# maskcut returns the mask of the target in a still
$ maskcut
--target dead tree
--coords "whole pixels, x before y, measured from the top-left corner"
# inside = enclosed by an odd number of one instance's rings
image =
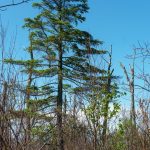
[[[134,71],[134,62],[132,66],[132,68],[130,65],[130,70],[131,78],[129,78],[129,74],[128,74],[126,69],[124,65],[122,63],[120,64],[123,70],[126,77],[126,81],[127,80],[130,91],[131,97],[131,107],[130,114],[130,118],[133,124],[136,125],[136,120],[135,105],[135,101],[134,94],[135,96],[134,88],[135,90],[134,85],[134,76],[135,78]]]

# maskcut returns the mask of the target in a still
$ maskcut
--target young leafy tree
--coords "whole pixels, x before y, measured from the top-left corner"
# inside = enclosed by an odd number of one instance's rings
[[[108,123],[109,119],[110,119],[114,116],[115,116],[118,111],[119,111],[120,107],[118,102],[116,102],[116,98],[120,96],[121,93],[118,90],[118,86],[115,82],[116,79],[118,79],[118,76],[114,76],[114,69],[112,69],[112,45],[111,47],[111,51],[107,53],[109,57],[107,62],[106,60],[107,66],[107,70],[104,76],[106,80],[105,81],[102,87],[103,88],[103,92],[102,92],[104,96],[103,107],[103,116],[104,118],[103,125],[102,138],[103,144],[106,144],[107,134]],[[110,104],[114,105],[113,106],[113,111],[110,111]]]
[[[102,64],[98,66],[101,70],[101,73],[93,72],[93,70],[90,74],[90,78],[85,86],[85,83],[84,86],[78,87],[75,89],[78,95],[82,95],[82,97],[86,99],[85,105],[83,110],[86,116],[88,124],[88,127],[91,133],[91,138],[93,142],[93,149],[95,150],[100,146],[101,142],[104,144],[106,143],[107,132],[108,128],[108,123],[116,114],[119,110],[120,109],[119,104],[116,100],[117,97],[121,94],[118,90],[118,88],[115,82],[115,80],[119,78],[118,77],[113,75],[112,62],[112,52],[107,51],[107,55],[103,55],[103,62]],[[106,65],[107,69],[104,70],[105,67],[102,68],[103,63]],[[112,105],[112,109],[111,110],[110,105]],[[101,60],[99,59],[96,57],[97,60]],[[90,73],[90,68],[89,71]]]

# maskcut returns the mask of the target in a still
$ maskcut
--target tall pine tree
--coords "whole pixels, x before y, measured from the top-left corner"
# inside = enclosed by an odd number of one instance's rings
[[[56,108],[55,110],[57,118],[56,122],[57,140],[57,150],[64,150],[63,129],[63,123],[62,119],[63,113],[62,109],[63,103],[63,89],[65,84],[69,84],[74,87],[78,88],[78,84],[82,85],[86,84],[91,81],[91,77],[90,73],[92,72],[100,74],[103,71],[92,65],[89,61],[90,55],[100,55],[106,52],[96,49],[96,47],[103,43],[98,40],[95,40],[90,33],[77,29],[77,24],[85,21],[84,13],[88,12],[87,0],[42,0],[42,3],[34,3],[32,7],[38,8],[41,12],[33,19],[29,18],[25,19],[25,27],[30,30],[31,44],[33,44],[28,47],[32,47],[32,55],[34,55],[34,60],[31,60],[33,64],[38,67],[32,67],[32,71],[26,71],[27,75],[32,72],[32,76],[39,79],[39,85],[45,87],[47,85],[51,85],[53,92],[54,101],[56,104]],[[19,64],[19,61],[10,60],[9,62]],[[42,78],[46,78],[47,84],[42,83]],[[52,96],[46,98],[51,101]]]

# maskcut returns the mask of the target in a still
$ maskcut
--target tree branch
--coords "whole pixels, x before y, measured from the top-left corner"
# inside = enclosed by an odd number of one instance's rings
[[[12,1],[13,2],[8,4],[2,5],[0,5],[0,10],[4,9],[2,8],[7,8],[7,7],[19,5],[25,3],[29,2],[30,1],[32,0],[23,0],[19,2],[14,3],[16,2]]]

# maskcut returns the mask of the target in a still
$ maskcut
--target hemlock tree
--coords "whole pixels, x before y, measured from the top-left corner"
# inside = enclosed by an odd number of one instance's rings
[[[25,19],[25,27],[29,29],[30,33],[32,48],[32,53],[34,56],[34,64],[36,59],[37,61],[38,68],[32,67],[32,75],[33,75],[39,78],[40,86],[42,84],[42,80],[40,78],[46,78],[47,85],[51,85],[54,90],[53,94],[54,98],[56,95],[56,108],[55,110],[57,118],[56,122],[57,140],[57,150],[64,150],[63,129],[62,119],[63,113],[62,109],[63,103],[63,90],[66,86],[66,83],[76,88],[80,84],[86,84],[90,79],[89,72],[101,73],[101,70],[94,66],[89,62],[89,58],[91,54],[95,54],[100,55],[104,53],[104,51],[98,50],[94,47],[96,47],[103,43],[94,39],[88,32],[80,30],[76,28],[79,22],[84,22],[85,20],[84,13],[88,12],[87,0],[42,0],[42,3],[34,3],[33,7],[39,8],[40,12],[34,19],[29,18]],[[51,101],[51,97],[49,97],[49,101]]]
[[[30,149],[29,144],[31,141],[31,112],[30,101],[31,93],[32,81],[33,81],[32,77],[33,75],[32,73],[33,67],[34,69],[37,63],[38,62],[34,60],[33,55],[32,46],[27,49],[29,50],[27,50],[30,56],[30,59],[28,60],[15,60],[11,58],[12,59],[4,59],[5,63],[8,63],[16,65],[21,66],[24,68],[22,71],[27,72],[27,81],[26,85],[23,90],[22,89],[22,88],[18,90],[21,90],[22,90],[24,94],[25,94],[25,100],[26,108],[25,106],[24,110],[16,110],[16,112],[17,112],[21,114],[22,114],[21,117],[23,116],[23,120],[24,118],[26,123],[25,125],[24,142],[26,144],[24,144],[27,150]]]
[[[94,40],[92,36],[88,32],[82,31],[76,28],[76,25],[80,22],[86,21],[84,16],[82,15],[88,11],[87,0],[58,0],[60,1],[52,0],[44,0],[40,3],[34,3],[33,6],[40,9],[42,12],[33,19],[29,18],[25,20],[26,22],[25,27],[29,28],[34,35],[32,41],[33,39],[33,49],[38,52],[38,59],[42,61],[44,66],[44,71],[46,68],[49,72],[50,78],[56,81],[56,85],[53,86],[56,88],[57,101],[56,102],[57,106],[56,110],[57,118],[57,145],[58,145],[57,149],[61,150],[64,149],[63,133],[62,116],[63,94],[63,84],[68,83],[80,83],[84,84],[88,79],[87,77],[88,73],[87,73],[89,69],[97,72],[101,72],[101,70],[89,64],[88,57],[91,54],[100,54],[103,52],[92,47],[93,46],[97,46],[102,43],[98,40]],[[45,68],[45,62],[47,65]]]
[[[52,92],[52,88],[51,90],[50,86],[46,85],[39,87],[35,85],[35,83],[41,76],[41,71],[38,71],[38,75],[37,72],[37,68],[41,66],[41,62],[39,60],[35,60],[34,57],[32,42],[32,35],[31,33],[29,37],[30,43],[30,45],[26,50],[29,56],[29,59],[23,60],[15,60],[11,58],[12,59],[5,59],[5,63],[8,63],[23,67],[22,68],[21,71],[22,72],[25,74],[26,80],[25,85],[20,85],[20,88],[17,89],[19,90],[25,94],[25,105],[24,109],[18,109],[14,112],[19,119],[21,120],[23,116],[23,120],[25,120],[24,137],[24,146],[27,150],[31,149],[31,146],[34,146],[31,143],[36,134],[36,140],[39,134],[40,136],[39,126],[42,130],[43,128],[43,126],[38,123],[39,121],[49,122],[50,124],[51,118],[52,117],[47,117],[46,114],[46,109],[49,105],[53,103],[52,100],[56,97],[51,96]],[[42,137],[39,137],[41,141],[42,141]],[[44,131],[40,131],[43,132],[44,134]],[[16,85],[17,87],[19,86],[17,85]],[[51,101],[49,100],[50,98],[51,100]],[[35,132],[37,131],[38,133]]]

